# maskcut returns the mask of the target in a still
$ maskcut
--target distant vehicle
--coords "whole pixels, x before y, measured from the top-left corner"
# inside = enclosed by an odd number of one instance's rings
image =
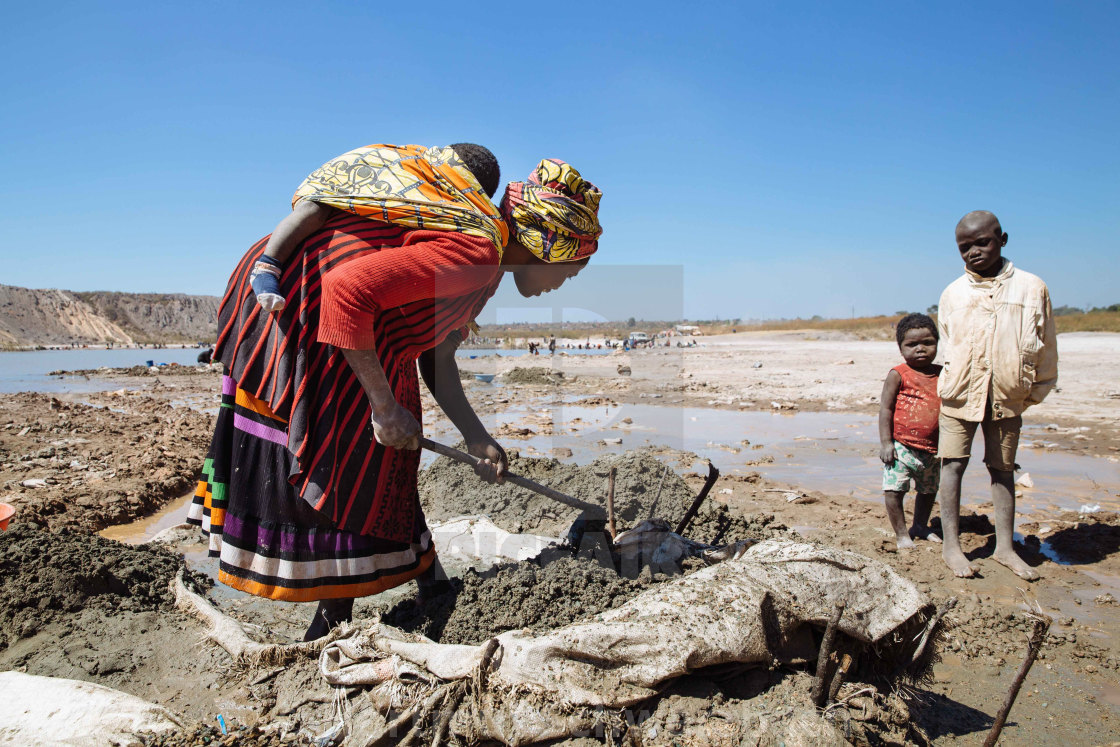
[[[651,341],[649,335],[643,332],[631,332],[628,338],[631,347],[635,347],[649,345]]]

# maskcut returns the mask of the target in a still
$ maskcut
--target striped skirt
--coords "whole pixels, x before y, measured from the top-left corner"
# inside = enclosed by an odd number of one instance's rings
[[[356,597],[379,593],[414,579],[430,566],[436,555],[422,512],[417,504],[411,542],[397,542],[339,530],[325,516],[310,506],[287,480],[293,472],[285,421],[277,417],[264,402],[238,388],[231,378],[223,377],[222,399],[214,435],[187,521],[201,527],[209,542],[209,555],[220,559],[219,580],[230,587],[265,598],[297,602]]]

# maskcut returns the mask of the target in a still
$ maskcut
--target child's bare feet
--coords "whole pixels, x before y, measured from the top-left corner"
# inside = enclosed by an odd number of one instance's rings
[[[1028,581],[1033,581],[1039,579],[1039,574],[1022,560],[1013,549],[1008,551],[998,551],[992,555],[993,559],[1012,570],[1018,576]]]
[[[975,570],[969,563],[963,554],[959,549],[951,550],[947,547],[943,547],[943,559],[946,564],[954,573],[957,577],[966,578],[971,577],[975,575]]]
[[[936,543],[941,543],[942,541],[940,537],[936,534],[927,526],[923,526],[913,525],[909,530],[910,537],[914,539],[920,539]]]
[[[916,547],[910,536],[904,535],[896,537],[896,545],[898,551],[904,551],[912,549]]]

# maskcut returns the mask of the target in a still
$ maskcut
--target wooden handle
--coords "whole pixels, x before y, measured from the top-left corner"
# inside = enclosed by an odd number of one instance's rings
[[[603,507],[582,501],[524,477],[507,471],[504,476],[505,481],[539,494],[561,503],[581,510],[598,514],[603,514]],[[422,437],[419,442],[421,447],[472,467],[476,466],[480,460],[471,455],[459,450]]]

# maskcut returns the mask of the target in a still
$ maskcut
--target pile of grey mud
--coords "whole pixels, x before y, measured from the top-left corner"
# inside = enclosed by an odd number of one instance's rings
[[[446,643],[477,644],[505,631],[520,629],[542,631],[582,620],[618,606],[655,584],[703,566],[700,561],[687,561],[679,568],[643,569],[632,577],[621,576],[609,552],[579,552],[551,548],[532,560],[508,564],[479,573],[470,570],[460,579],[452,579],[448,591],[421,604],[409,598],[386,612],[384,623]],[[590,503],[605,505],[606,481],[611,466],[616,469],[615,503],[619,531],[651,517],[661,518],[676,526],[695,498],[686,481],[646,450],[602,457],[585,466],[564,464],[556,460],[511,455],[510,470]],[[536,533],[556,537],[566,537],[580,512],[513,485],[486,485],[467,467],[442,457],[421,474],[420,490],[426,516],[435,521],[461,515],[484,514],[507,531]],[[684,533],[691,539],[715,545],[748,539],[757,540],[788,535],[788,530],[770,515],[744,516],[733,514],[726,506],[709,500]]]

